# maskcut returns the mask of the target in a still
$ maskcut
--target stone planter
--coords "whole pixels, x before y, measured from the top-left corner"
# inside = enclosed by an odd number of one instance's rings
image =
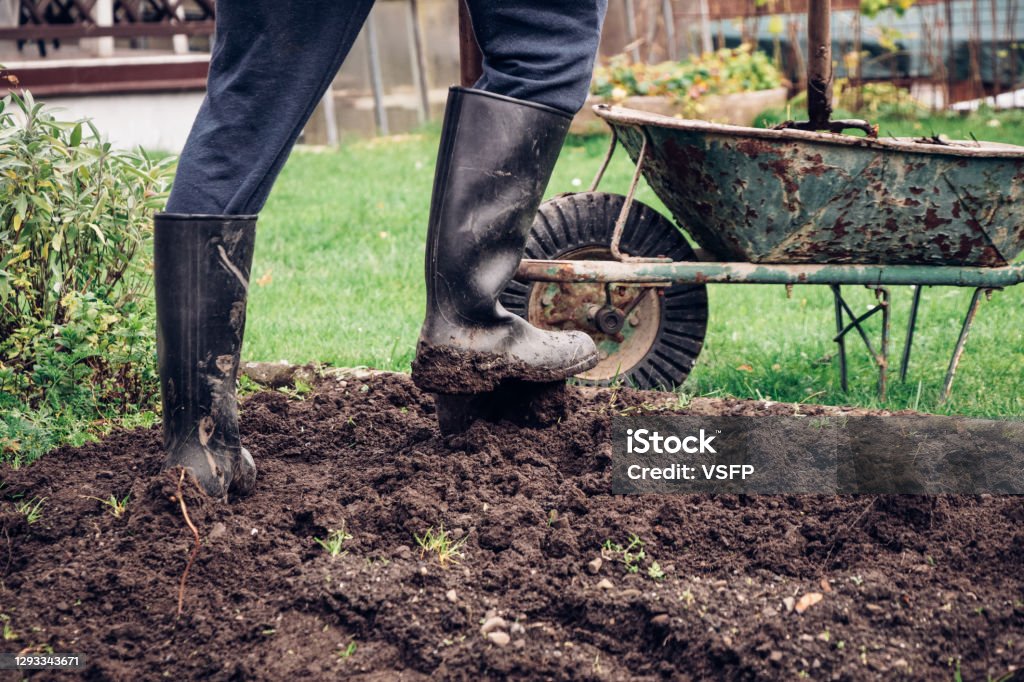
[[[751,126],[759,114],[770,109],[781,109],[786,105],[788,92],[786,87],[776,89],[723,95],[707,95],[700,100],[702,110],[697,118],[718,123],[745,126]],[[679,104],[669,97],[659,96],[630,96],[616,103],[618,106],[671,116],[680,115],[681,108]],[[608,132],[608,126],[591,110],[594,105],[607,101],[590,95],[583,108],[574,119],[570,129],[571,133],[581,135],[603,134]]]

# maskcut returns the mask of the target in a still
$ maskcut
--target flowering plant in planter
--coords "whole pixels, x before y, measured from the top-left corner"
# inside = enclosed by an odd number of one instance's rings
[[[634,64],[624,55],[613,57],[608,64],[595,70],[591,91],[598,98],[618,103],[629,97],[640,96],[666,97],[678,104],[681,115],[695,115],[700,113],[700,98],[712,95],[728,95],[754,91],[773,90],[784,86],[784,78],[769,56],[746,45],[735,48],[726,48],[682,61],[651,64]]]

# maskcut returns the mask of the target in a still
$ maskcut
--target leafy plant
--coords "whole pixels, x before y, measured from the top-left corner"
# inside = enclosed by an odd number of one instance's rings
[[[23,98],[13,93],[0,101],[0,412],[0,457],[28,461],[59,442],[81,434],[83,421],[103,420],[130,409],[148,409],[155,405],[157,390],[148,251],[152,211],[163,205],[171,181],[174,159],[112,149],[89,121],[63,122],[27,93]]]
[[[614,542],[610,539],[606,540],[602,548],[602,555],[609,560],[617,561],[623,564],[629,573],[638,573],[641,565],[646,556],[643,542],[637,534],[631,534],[627,545],[624,546]]]
[[[625,54],[613,57],[607,66],[598,67],[595,71],[591,91],[597,96],[615,101],[634,95],[663,96],[671,97],[682,105],[684,114],[700,113],[700,98],[709,95],[725,95],[743,92],[779,88],[783,83],[783,76],[768,55],[754,49],[749,44],[735,48],[726,48],[679,62],[665,62],[654,64],[633,64]]]
[[[324,539],[314,537],[314,541],[318,544],[332,557],[339,556],[343,551],[344,543],[348,540],[352,539],[353,536],[346,531],[344,522],[342,522],[340,529],[334,529],[330,530],[328,536]]]
[[[351,641],[345,648],[338,651],[337,656],[341,659],[345,659],[349,658],[356,653],[357,649],[357,645],[355,641]]]
[[[109,508],[109,512],[116,518],[121,518],[126,512],[130,494],[125,496],[119,500],[113,493],[107,499],[103,499],[92,496],[87,496],[87,499],[91,499],[99,502]]]
[[[427,554],[435,554],[443,567],[449,563],[456,563],[464,556],[463,547],[467,539],[454,540],[451,536],[449,531],[444,528],[443,523],[435,530],[432,526],[421,536],[414,534],[414,538],[421,549],[421,557]]]

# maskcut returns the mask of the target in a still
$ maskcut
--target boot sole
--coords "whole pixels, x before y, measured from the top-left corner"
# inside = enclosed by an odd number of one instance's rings
[[[506,356],[470,351],[448,347],[420,347],[412,367],[412,380],[422,391],[450,395],[466,395],[486,393],[496,390],[501,383],[510,380],[538,383],[551,383],[565,380],[574,375],[592,368],[600,361],[597,353],[586,356],[570,366],[553,369],[538,368]]]

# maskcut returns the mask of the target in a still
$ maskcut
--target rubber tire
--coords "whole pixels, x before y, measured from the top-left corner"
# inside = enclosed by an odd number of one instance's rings
[[[706,287],[701,285],[678,284],[660,290],[660,324],[654,341],[649,351],[634,366],[621,368],[620,379],[628,386],[643,389],[674,389],[682,384],[691,371],[702,348],[707,326],[708,306]],[[541,205],[527,241],[525,258],[555,260],[580,249],[590,247],[610,247],[614,226],[625,200],[625,196],[599,192],[587,192],[561,195]],[[620,244],[623,251],[634,256],[668,256],[674,261],[695,260],[694,252],[680,230],[660,213],[640,202],[634,200]],[[529,321],[527,308],[534,283],[512,280],[499,299],[507,309]],[[585,384],[609,385],[612,381],[581,381]]]

